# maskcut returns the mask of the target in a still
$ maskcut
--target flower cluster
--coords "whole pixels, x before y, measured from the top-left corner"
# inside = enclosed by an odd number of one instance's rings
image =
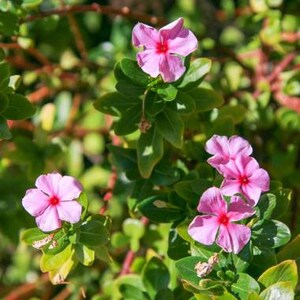
[[[268,173],[260,167],[256,160],[250,156],[252,153],[252,147],[247,141],[238,136],[229,137],[214,135],[206,144],[206,151],[214,156],[208,159],[208,163],[215,168],[224,178],[220,188],[213,187],[204,192],[200,199],[197,210],[206,215],[196,216],[188,228],[189,235],[195,240],[206,245],[210,245],[216,242],[224,251],[229,252],[239,253],[248,242],[251,236],[251,229],[245,225],[233,222],[240,221],[253,215],[256,212],[252,209],[257,203],[262,192],[268,191],[270,181]],[[228,203],[223,196],[232,196]]]
[[[82,191],[82,186],[77,180],[70,176],[62,176],[57,173],[50,173],[48,174],[39,176],[36,181],[35,184],[37,188],[28,189],[22,200],[22,204],[26,211],[28,211],[32,216],[36,217],[36,221],[37,225],[42,231],[47,232],[60,228],[62,225],[62,221],[66,221],[73,224],[77,223],[80,220],[82,208],[78,201],[73,200],[78,198]]]
[[[198,44],[197,39],[193,33],[190,30],[183,28],[183,18],[179,18],[173,22],[163,27],[159,30],[142,23],[138,23],[133,29],[132,40],[133,45],[137,47],[142,47],[142,51],[137,54],[137,62],[144,72],[154,78],[161,75],[164,82],[171,82],[175,81],[182,76],[185,71],[185,67],[181,58],[181,57],[185,57],[197,49]]]

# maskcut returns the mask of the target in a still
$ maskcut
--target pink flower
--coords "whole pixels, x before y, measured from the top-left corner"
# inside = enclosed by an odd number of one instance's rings
[[[169,82],[176,81],[186,71],[181,56],[185,57],[197,49],[198,43],[196,38],[190,30],[183,28],[184,19],[180,18],[158,30],[142,23],[139,23],[134,27],[132,35],[132,42],[135,47],[143,47],[143,50],[137,54],[137,62],[144,72],[155,78],[160,74],[165,82]]]
[[[228,139],[226,136],[213,135],[207,142],[205,148],[208,153],[214,155],[208,159],[208,163],[215,168],[220,172],[220,165],[226,164],[230,159],[235,159],[239,156],[243,155],[248,156],[252,153],[252,148],[250,144],[244,139],[238,136],[233,136]]]
[[[78,198],[82,190],[82,186],[77,180],[70,176],[62,176],[57,173],[51,173],[46,175],[42,175],[38,177],[35,183],[37,188],[27,190],[26,194],[22,200],[22,204],[26,211],[28,211],[32,216],[36,217],[37,226],[44,232],[52,231],[62,226],[62,221],[66,221],[73,224],[78,222],[80,220],[81,212],[81,205],[76,201],[74,199]]]
[[[210,245],[214,243],[214,241],[227,252],[239,253],[248,242],[251,236],[251,229],[245,225],[232,223],[249,217],[254,214],[254,210],[248,205],[238,196],[233,196],[229,204],[225,201],[219,188],[213,187],[205,191],[200,199],[197,210],[202,213],[206,213],[206,215],[196,216],[188,228],[188,232],[191,237],[198,242],[206,245]]]
[[[269,190],[270,179],[268,174],[266,170],[262,169],[254,158],[246,156],[239,156],[235,160],[231,160],[225,165],[221,165],[220,168],[224,177],[224,180],[221,186],[222,194],[230,196],[239,193],[245,195],[247,199],[249,204],[253,206],[257,203],[260,197],[261,193]]]

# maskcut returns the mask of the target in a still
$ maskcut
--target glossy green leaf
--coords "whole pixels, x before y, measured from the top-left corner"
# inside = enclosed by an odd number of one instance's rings
[[[197,263],[205,261],[203,258],[195,256],[189,256],[191,257],[186,257],[179,260],[175,263],[176,268],[178,272],[178,276],[182,279],[196,286],[198,286],[200,279],[197,275],[195,268],[195,267]]]
[[[140,220],[136,219],[128,218],[124,220],[122,227],[125,234],[127,236],[131,238],[138,239],[142,238],[145,232],[145,227],[143,223]]]
[[[286,260],[268,269],[258,278],[258,282],[264,286],[265,287],[269,287],[279,282],[289,282],[291,285],[292,291],[296,287],[298,280],[297,263],[293,260]]]
[[[136,97],[137,97],[141,95],[145,92],[145,88],[139,85],[136,85],[125,80],[120,80],[122,81],[118,81],[116,85],[116,90],[120,93],[126,96],[131,95],[129,96]]]
[[[146,133],[142,133],[138,140],[137,145],[137,151],[138,167],[141,174],[143,178],[149,178],[155,165],[159,162],[163,155],[163,141],[162,137],[156,128],[153,125]]]
[[[183,140],[183,134],[184,126],[183,122],[181,118],[177,113],[172,110],[168,108],[165,108],[161,113],[156,116],[155,120],[155,124],[156,124],[159,131],[165,140],[166,140],[171,143],[174,147],[179,148],[181,148]]]
[[[85,217],[87,213],[88,209],[88,199],[86,193],[82,192],[79,197],[77,201],[81,204],[82,208],[81,216],[81,220],[83,220]]]
[[[25,119],[30,117],[35,113],[35,109],[34,107],[29,100],[22,95],[20,94],[6,94],[7,97],[9,102],[7,106],[4,111],[1,112],[1,115],[5,118],[11,120],[18,120]]]
[[[18,28],[18,19],[16,15],[8,11],[5,12],[1,11],[0,12],[0,33],[7,36],[14,35]]]
[[[182,79],[177,87],[184,90],[189,90],[198,86],[204,78],[206,74],[210,71],[211,67],[211,60],[207,58],[199,58],[192,61],[187,71],[182,78]]]
[[[242,122],[246,116],[247,110],[243,105],[238,104],[238,105],[233,106],[229,105],[224,106],[221,108],[220,108],[218,117],[220,118],[227,117],[231,117],[233,121],[234,124],[237,124]]]
[[[95,219],[90,219],[81,225],[80,229],[80,233],[79,242],[87,246],[97,246],[102,245],[108,242],[108,232],[104,225],[99,220]]]
[[[75,252],[76,256],[80,263],[81,263],[85,266],[90,266],[93,264],[95,257],[95,251],[92,249],[82,244],[76,244],[75,246],[74,244]]]
[[[143,86],[145,86],[148,84],[149,80],[149,78],[147,74],[143,72],[141,68],[138,65],[136,61],[137,60],[133,60],[125,58],[120,62],[120,67],[123,72],[127,77],[131,79],[133,83]]]
[[[10,70],[9,65],[7,62],[1,62],[0,65],[0,83],[2,83],[5,79],[9,78],[10,74]]]
[[[42,249],[45,254],[54,255],[63,251],[70,243],[70,242],[67,235],[66,234],[63,230],[60,230],[54,234],[53,240],[52,240],[46,245]]]
[[[267,247],[276,248],[281,246],[285,244],[290,240],[291,234],[289,228],[283,223],[279,221],[275,220],[266,220],[256,223],[252,228],[252,235],[255,245],[259,247]]]
[[[169,107],[179,113],[184,114],[188,114],[194,112],[196,107],[194,99],[188,94],[181,91],[178,91],[178,92],[177,96],[175,100],[169,103],[168,102],[168,107]]]
[[[163,110],[166,104],[166,101],[165,101],[158,96],[158,94],[152,91],[148,91],[146,95],[145,96],[145,111],[149,114],[153,116],[155,116]]]
[[[50,235],[48,234],[43,232],[38,228],[31,228],[26,230],[21,233],[21,240],[27,244],[28,245],[32,246],[33,242],[41,240]]]
[[[200,112],[212,110],[213,108],[220,107],[224,102],[224,100],[222,96],[217,92],[213,90],[202,88],[197,88],[187,93],[195,100],[196,110],[198,112]]]
[[[266,300],[290,300],[294,300],[295,293],[294,292],[291,282],[277,282],[266,289],[259,295],[261,299]]]
[[[136,104],[130,108],[125,112],[124,112],[119,121],[115,124],[114,129],[114,130],[116,134],[121,136],[123,135],[127,135],[137,130],[139,124],[141,120],[142,111],[142,107],[141,104]]]
[[[260,287],[256,280],[249,275],[245,273],[239,273],[238,276],[237,281],[235,282],[231,285],[231,289],[234,293],[234,294],[238,295],[240,299],[247,299],[250,293],[253,292],[259,293],[260,291]]]
[[[280,262],[287,259],[296,259],[300,257],[300,234],[296,235],[292,241],[291,241],[280,250],[277,254],[277,258],[279,262]]]
[[[247,295],[249,296],[245,299],[250,300],[262,300],[262,299],[258,294],[254,292],[251,292]]]
[[[181,173],[179,169],[178,168],[170,167],[170,164],[166,162],[162,161],[160,161],[155,167],[150,179],[153,184],[158,185],[164,186],[171,185],[178,181],[180,178]]]
[[[142,201],[138,206],[138,207],[142,214],[154,222],[167,223],[174,221],[174,220],[182,218],[182,208],[174,205],[174,204],[168,202],[165,195],[156,195],[148,198]]]
[[[168,252],[167,252],[169,257],[174,260],[178,260],[184,257],[190,256],[190,244],[182,238],[181,237],[178,233],[176,229],[177,228],[171,228],[169,232],[168,247]]]
[[[255,208],[257,217],[261,219],[267,219],[271,218],[272,213],[276,205],[276,199],[275,195],[270,193],[267,193],[262,195],[256,207]]]
[[[105,95],[100,98],[94,102],[94,105],[95,109],[103,113],[115,116],[120,116],[125,113],[128,109],[135,105],[139,103],[142,105],[142,104],[141,100],[135,97],[128,97],[121,94],[117,92],[113,92]]]
[[[5,53],[3,49],[1,47],[0,50],[0,62],[4,60],[5,56]]]
[[[7,124],[7,120],[0,116],[0,139],[10,139],[12,137],[11,133]]]
[[[148,263],[145,266],[142,273],[142,279],[147,291],[152,297],[159,291],[168,288],[168,286],[170,279],[170,275],[168,269],[162,261],[162,260],[156,257],[152,257]]]
[[[159,290],[157,294],[156,295],[154,300],[158,300],[162,299],[167,300],[175,300],[174,295],[170,289],[166,288],[167,289],[163,289]]]
[[[119,288],[120,291],[122,295],[122,299],[127,300],[141,300],[148,299],[141,290],[133,285],[125,284],[121,284]]]
[[[165,84],[157,89],[157,94],[165,101],[171,101],[175,99],[178,91],[176,87],[175,87],[171,84]]]

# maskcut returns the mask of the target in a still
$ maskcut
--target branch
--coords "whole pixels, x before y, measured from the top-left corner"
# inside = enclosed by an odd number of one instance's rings
[[[129,19],[134,20],[142,21],[146,23],[150,23],[158,26],[167,24],[164,19],[158,17],[145,14],[139,13],[134,12],[125,6],[121,9],[112,7],[107,5],[105,6],[95,3],[88,5],[66,6],[46,11],[43,11],[35,15],[28,16],[21,21],[21,23],[30,22],[47,17],[54,15],[65,16],[71,13],[75,14],[76,13],[90,12],[94,12],[107,15],[118,15],[123,16]]]

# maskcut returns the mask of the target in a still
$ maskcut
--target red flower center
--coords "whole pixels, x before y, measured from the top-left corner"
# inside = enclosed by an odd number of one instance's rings
[[[158,43],[156,46],[157,53],[166,53],[168,50],[169,49],[168,44],[167,42],[160,42],[162,43]]]
[[[49,200],[50,204],[54,206],[58,204],[60,201],[58,197],[56,196],[52,196]]]
[[[221,224],[222,224],[226,226],[229,222],[229,220],[228,216],[224,213],[225,214],[221,214],[218,219],[218,220],[221,226]]]
[[[241,185],[245,185],[249,183],[249,181],[248,177],[244,176],[240,176],[239,181]]]

